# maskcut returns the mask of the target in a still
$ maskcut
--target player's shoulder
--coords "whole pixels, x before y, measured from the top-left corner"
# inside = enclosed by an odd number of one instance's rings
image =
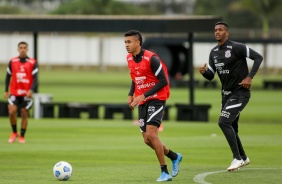
[[[33,64],[34,64],[38,61],[34,58],[29,57],[28,59],[28,63],[29,62]]]
[[[236,49],[237,48],[238,49],[247,47],[246,46],[246,45],[240,42],[237,42],[232,40],[228,40],[229,44]]]
[[[15,62],[20,61],[19,57],[17,56],[13,57],[10,59],[10,62]]]

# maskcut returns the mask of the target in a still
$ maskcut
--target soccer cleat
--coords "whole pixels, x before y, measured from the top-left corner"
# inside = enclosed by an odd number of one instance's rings
[[[22,136],[20,136],[19,139],[19,143],[25,143],[25,138]]]
[[[246,166],[250,164],[250,160],[247,156],[246,160],[244,160],[244,162],[243,166]]]
[[[15,141],[15,140],[18,136],[18,135],[17,131],[16,133],[12,132],[14,133],[11,133],[11,135],[8,141],[10,143],[16,142]]]
[[[182,155],[179,153],[177,153],[177,157],[178,155],[177,159],[172,161],[172,176],[175,177],[176,177],[179,172],[180,168],[179,170],[179,165],[182,160]]]
[[[172,179],[171,175],[165,172],[162,172],[161,175],[156,181],[161,182],[168,181],[172,181]]]
[[[244,162],[243,159],[239,160],[238,160],[235,158],[231,163],[231,165],[226,169],[229,171],[233,171],[237,170],[241,167],[244,166]]]

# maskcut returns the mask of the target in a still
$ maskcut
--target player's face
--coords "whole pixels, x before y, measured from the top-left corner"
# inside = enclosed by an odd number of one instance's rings
[[[20,55],[20,57],[26,57],[26,54],[28,50],[28,48],[26,44],[20,44],[18,47],[18,51]]]
[[[124,40],[126,49],[128,53],[130,53],[134,55],[137,55],[140,51],[140,42],[136,36],[129,36],[124,38],[126,39]]]
[[[216,25],[214,31],[215,35],[215,39],[219,42],[223,42],[228,38],[229,32],[228,30],[227,32],[225,25],[218,24],[220,25]]]

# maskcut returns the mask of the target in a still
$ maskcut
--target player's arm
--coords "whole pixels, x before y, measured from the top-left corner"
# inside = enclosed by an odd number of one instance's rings
[[[134,81],[132,81],[130,89],[128,95],[128,101],[127,102],[130,108],[133,109],[135,108],[131,105],[133,101],[133,97],[134,93],[135,85]]]
[[[246,57],[251,59],[254,61],[253,66],[247,77],[240,82],[239,85],[241,85],[245,88],[249,89],[251,86],[253,77],[254,77],[258,70],[262,62],[263,58],[260,54],[246,46],[246,45],[238,43],[234,46],[236,54],[240,56],[241,57]]]
[[[211,55],[211,52],[210,54],[209,59],[209,63],[207,66],[206,64],[202,67],[200,67],[200,72],[203,76],[205,79],[206,77],[206,79],[211,81],[214,77],[216,70],[216,68],[214,64],[213,59]]]
[[[156,56],[152,56],[151,61],[151,62],[150,66],[152,71],[155,75],[158,80],[158,83],[152,88],[146,92],[144,94],[145,98],[146,98],[156,93],[166,86],[168,83],[166,76],[161,63],[159,58]]]
[[[8,98],[9,96],[9,90],[10,80],[12,72],[11,67],[11,62],[9,62],[9,64],[7,68],[6,76],[5,81],[5,87],[4,98]]]
[[[34,66],[32,71],[33,81],[30,89],[27,93],[27,97],[31,98],[33,94],[34,91],[35,93],[38,86],[38,72],[39,70],[37,62],[36,62]]]
[[[242,57],[246,57],[253,60],[254,62],[252,67],[250,71],[248,76],[252,78],[254,77],[258,70],[262,62],[263,58],[260,54],[255,51],[247,46],[243,44],[237,44],[235,48],[235,50],[236,54]]]
[[[36,89],[38,85],[38,71],[39,71],[37,62],[36,62],[33,68],[32,74],[33,78],[33,80],[30,90],[35,91],[36,91]]]

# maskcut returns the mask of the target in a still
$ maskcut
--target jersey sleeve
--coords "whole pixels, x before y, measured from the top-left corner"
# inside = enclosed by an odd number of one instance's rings
[[[145,98],[146,97],[150,96],[154,94],[160,90],[167,85],[168,85],[168,82],[163,68],[159,58],[156,56],[152,56],[150,64],[151,69],[153,73],[154,73],[158,80],[158,83],[152,88],[146,92],[144,94]]]
[[[5,92],[8,92],[9,91],[9,87],[11,75],[12,70],[11,67],[11,61],[10,61],[8,66],[7,69],[5,81]]]
[[[135,85],[134,81],[132,81],[128,95],[129,96],[133,96],[134,94]]]
[[[243,44],[237,43],[235,46],[235,50],[236,54],[240,57],[243,57],[248,58],[254,61],[251,71],[250,70],[249,75],[252,79],[254,77],[258,70],[262,62],[263,58],[260,54],[255,51],[247,46]]]
[[[37,62],[36,62],[33,67],[32,73],[33,79],[33,81],[30,89],[34,92],[37,92],[38,82],[38,71],[39,71]]]
[[[212,80],[214,77],[216,70],[216,68],[214,64],[212,56],[212,52],[210,52],[209,59],[209,61],[206,72],[203,74],[202,74],[204,78],[209,79],[207,80]]]

